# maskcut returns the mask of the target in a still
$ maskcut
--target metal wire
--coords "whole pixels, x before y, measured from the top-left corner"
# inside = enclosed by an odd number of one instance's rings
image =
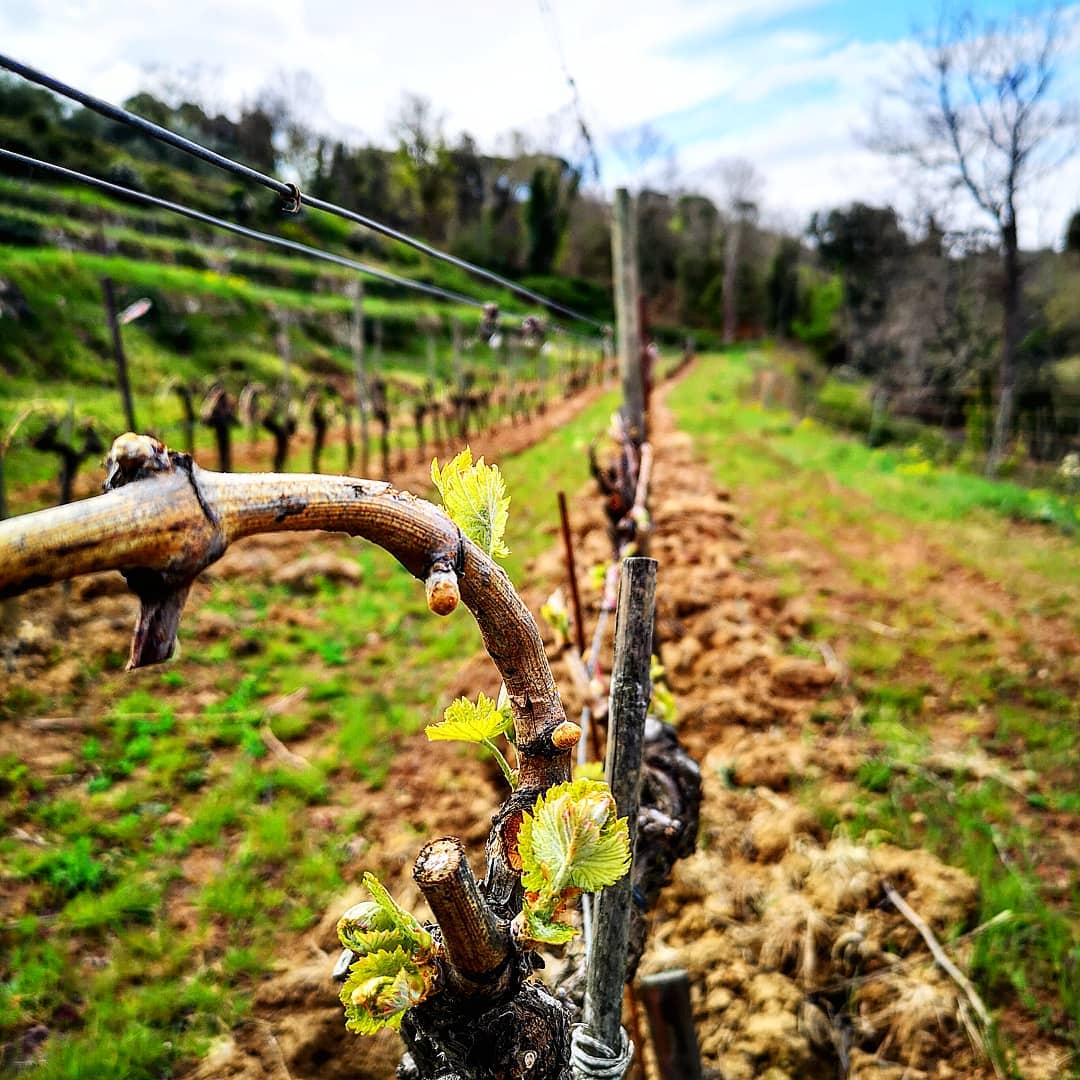
[[[571,1036],[571,1064],[574,1080],[622,1080],[633,1060],[634,1046],[625,1029],[620,1028],[620,1047],[614,1051],[605,1043],[588,1033],[583,1024],[573,1025]]]
[[[26,79],[72,100],[116,122],[121,123],[235,175],[268,188],[276,193],[291,212],[297,210],[302,197],[297,187],[239,163],[202,145],[120,107],[77,89],[30,66],[0,53],[0,66]],[[443,251],[367,216],[304,194],[301,201],[309,207],[351,221],[388,238],[407,245],[433,258],[488,280],[552,311],[601,329],[604,324],[491,271]]]
[[[337,264],[391,284],[418,291],[437,298],[480,309],[485,306],[482,301],[430,284],[403,277],[303,243],[245,227],[203,212],[85,174],[0,147],[0,159],[13,162],[87,185],[119,197],[171,212],[242,237],[290,250],[309,257]]]

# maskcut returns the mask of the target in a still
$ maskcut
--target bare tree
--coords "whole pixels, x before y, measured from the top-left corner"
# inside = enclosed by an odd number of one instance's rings
[[[747,226],[756,218],[763,179],[753,164],[745,159],[731,159],[720,164],[720,177],[725,196],[726,209],[728,218],[725,239],[723,291],[724,315],[724,343],[732,343],[736,336],[738,313],[737,280],[739,263]]]
[[[1000,240],[1003,322],[998,377],[998,405],[987,469],[995,472],[1011,435],[1015,407],[1016,355],[1021,333],[1022,272],[1017,223],[1019,204],[1032,183],[1063,162],[1077,147],[1068,134],[1076,125],[1076,112],[1057,90],[1058,61],[1065,32],[1058,9],[1039,15],[1016,15],[1002,22],[988,19],[978,24],[970,11],[956,16],[943,12],[935,35],[926,37],[911,55],[911,65],[900,83],[888,95],[893,106],[878,122],[872,145],[915,163],[922,172],[944,178],[952,190],[965,190],[979,210],[993,221]]]

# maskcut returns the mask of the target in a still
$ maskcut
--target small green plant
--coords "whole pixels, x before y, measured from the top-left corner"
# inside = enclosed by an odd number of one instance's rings
[[[508,736],[513,726],[513,717],[507,700],[497,703],[480,692],[476,705],[463,697],[455,700],[444,712],[444,719],[440,723],[426,726],[425,732],[430,741],[458,741],[481,744],[494,756],[512,789],[517,786],[517,772],[512,769],[494,741],[501,736]]]
[[[514,925],[515,932],[526,942],[560,944],[570,940],[578,931],[565,920],[566,902],[583,892],[595,892],[619,880],[629,868],[630,857],[627,819],[617,817],[615,801],[606,783],[590,779],[579,779],[552,787],[537,799],[532,814],[523,814],[518,850],[522,866],[522,885],[526,891],[522,910]]]
[[[106,883],[108,876],[107,868],[94,857],[90,838],[83,836],[77,838],[71,845],[45,857],[40,861],[33,872],[34,876],[43,879],[59,892],[67,896],[72,896],[85,891],[96,891]]]
[[[358,1034],[370,1035],[386,1027],[397,1030],[406,1011],[426,998],[437,985],[436,947],[432,937],[415,918],[396,903],[374,875],[366,872],[363,881],[373,899],[353,906],[339,920],[337,930],[340,942],[357,956],[339,996],[345,1008],[347,1029]]]
[[[541,616],[555,634],[557,648],[561,648],[570,641],[570,629],[569,616],[561,590],[556,590],[541,607],[540,612]]]

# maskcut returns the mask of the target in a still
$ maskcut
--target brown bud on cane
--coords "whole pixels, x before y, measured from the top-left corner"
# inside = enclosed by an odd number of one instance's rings
[[[560,750],[568,750],[575,746],[581,738],[582,730],[578,724],[572,721],[564,721],[557,726],[552,734],[552,741],[555,747]]]
[[[425,581],[425,587],[428,609],[435,614],[445,616],[453,612],[459,603],[460,595],[456,573],[451,569],[440,568],[431,570]]]

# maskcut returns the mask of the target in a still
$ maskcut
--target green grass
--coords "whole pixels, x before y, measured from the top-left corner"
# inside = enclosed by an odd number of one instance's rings
[[[477,627],[464,609],[443,620],[427,612],[422,588],[385,553],[365,543],[340,539],[313,542],[356,560],[364,580],[355,589],[324,582],[313,595],[292,595],[282,586],[238,578],[213,579],[203,606],[228,616],[232,628],[219,640],[202,643],[193,632],[197,612],[189,609],[178,662],[128,675],[104,667],[63,700],[64,712],[102,711],[85,735],[73,736],[67,762],[34,769],[12,757],[0,758],[0,855],[23,913],[0,928],[0,1042],[41,1021],[52,1029],[46,1063],[29,1074],[35,1077],[165,1077],[246,1014],[255,987],[291,935],[310,929],[344,887],[352,840],[367,833],[364,800],[356,792],[377,792],[405,738],[437,718],[463,661],[482,647]],[[586,442],[605,425],[615,399],[609,394],[537,447],[501,462],[511,494],[509,569],[520,584],[528,562],[551,544],[557,521],[555,484],[573,493],[587,478]],[[0,717],[11,720],[60,710],[60,696],[2,687]],[[267,753],[258,728],[268,722],[287,743],[302,738],[310,768],[289,769]],[[267,705],[302,687],[308,694],[285,712],[268,718]],[[333,810],[335,828],[311,827],[311,815]],[[15,827],[43,838],[44,849],[16,838]],[[184,903],[195,913],[190,922],[176,922],[176,905]],[[297,615],[295,626],[277,617],[285,609]],[[371,860],[379,860],[378,835],[372,835]]]
[[[1047,656],[1030,634],[1031,620],[1060,619],[1080,631],[1076,501],[933,465],[913,453],[875,450],[815,423],[744,400],[754,370],[771,362],[767,354],[739,352],[705,358],[669,396],[676,417],[755,528],[759,559],[774,580],[812,604],[814,637],[832,642],[850,672],[858,709],[842,723],[865,739],[868,753],[854,777],[858,815],[852,827],[930,850],[973,875],[980,884],[979,922],[1008,908],[1014,917],[978,938],[971,967],[989,1001],[1007,1013],[1018,1001],[1048,1030],[1080,1043],[1080,998],[1075,977],[1080,955],[1080,888],[1047,874],[1058,858],[1054,837],[1064,827],[1043,812],[1077,813],[1075,763],[1080,752],[1080,704],[1066,656]],[[934,774],[922,765],[945,727],[964,753],[988,753],[1002,771],[1030,770],[1036,781],[1026,798],[999,781],[970,773]],[[821,552],[831,572],[826,579],[789,553],[800,546]],[[955,613],[933,590],[944,573],[954,575]],[[915,540],[923,561],[898,560],[898,551]],[[812,806],[822,804],[816,785],[806,781],[801,794]],[[984,620],[961,630],[969,609]]]

